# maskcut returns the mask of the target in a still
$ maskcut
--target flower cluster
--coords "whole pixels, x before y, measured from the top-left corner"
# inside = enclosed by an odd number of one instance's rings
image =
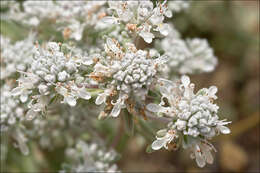
[[[87,100],[91,98],[91,95],[87,91],[85,87],[86,83],[84,83],[85,78],[81,71],[84,71],[84,67],[85,67],[93,62],[87,60],[86,61],[87,57],[77,51],[77,49],[73,50],[68,46],[53,42],[49,42],[46,46],[40,47],[37,44],[34,48],[33,61],[30,69],[26,72],[20,72],[24,75],[18,79],[19,85],[15,88],[12,91],[13,96],[20,96],[20,100],[25,103],[28,99],[28,96],[31,95],[31,100],[29,104],[30,109],[27,113],[29,119],[32,119],[37,113],[41,111],[43,112],[48,103],[49,99],[47,96],[55,97],[56,94],[63,96],[63,103],[67,103],[71,106],[75,106],[78,98]]]
[[[105,151],[101,148],[96,143],[88,144],[81,140],[76,143],[76,144],[75,148],[69,148],[66,150],[66,154],[69,158],[70,162],[73,162],[70,165],[64,164],[64,168],[61,172],[63,173],[68,172],[94,172],[98,171],[98,172],[102,171],[103,172],[118,172],[118,170],[117,166],[113,163],[115,160],[117,156],[115,152],[111,150],[112,151]]]
[[[161,47],[169,57],[168,67],[170,70],[170,72],[174,72],[180,74],[188,74],[206,72],[212,72],[217,64],[217,59],[214,55],[214,53],[212,49],[209,45],[206,39],[202,39],[198,38],[190,39],[185,40],[181,39],[179,33],[175,30],[173,26],[171,26],[171,33],[168,37],[163,39],[160,44]]]
[[[120,46],[117,41],[110,38],[108,38],[105,45],[106,58],[100,56],[98,62],[95,64],[93,74],[92,72],[91,77],[107,87],[103,93],[99,94],[96,100],[96,104],[101,104],[105,102],[110,107],[111,113],[109,114],[113,117],[117,117],[119,114],[121,109],[126,107],[126,100],[137,95],[143,100],[148,90],[155,78],[155,75],[158,73],[160,65],[167,61],[167,57],[162,56],[155,58],[152,57],[148,54],[149,52],[141,50],[137,50],[133,44],[127,43],[125,52]]]
[[[28,38],[24,40],[16,42],[15,44],[11,44],[10,40],[9,39],[2,36],[1,37],[1,80],[10,77],[15,74],[17,70],[22,71],[26,71],[26,69],[32,64],[30,64],[32,60],[32,50],[34,46],[33,42],[35,37],[35,34],[30,34]]]
[[[0,117],[1,131],[5,131],[8,130],[9,126],[12,126],[18,122],[23,120],[24,108],[20,105],[19,100],[17,100],[12,97],[11,90],[12,89],[10,85],[11,84],[3,84],[5,85],[1,86],[1,115]]]
[[[188,9],[190,5],[190,2],[187,0],[172,0],[174,1],[169,1],[168,6],[168,8],[174,12],[176,12],[176,13],[181,11],[184,10]]]
[[[8,82],[2,85],[1,88],[1,102],[0,100],[1,106],[0,126],[0,130],[1,134],[4,133],[8,133],[10,134],[12,139],[14,139],[15,143],[15,147],[19,148],[21,152],[25,155],[29,154],[29,150],[26,144],[28,140],[25,134],[24,133],[25,127],[21,124],[24,120],[24,114],[25,110],[24,106],[20,104],[19,100],[14,99],[12,96],[11,92],[12,86],[13,86],[12,81],[8,81]],[[1,149],[1,157],[6,157],[6,152]],[[4,146],[4,142],[2,143],[1,141],[1,147],[5,147]]]
[[[204,88],[200,90],[194,95],[194,85],[187,76],[182,76],[181,81],[173,83],[173,82],[166,80],[160,80],[160,91],[162,95],[161,102],[159,105],[152,103],[147,105],[147,109],[151,111],[171,118],[173,120],[168,125],[168,130],[159,130],[157,140],[152,145],[153,150],[157,150],[164,146],[167,149],[173,142],[177,147],[182,140],[182,148],[193,148],[198,166],[203,167],[206,162],[211,163],[213,161],[208,161],[208,157],[212,157],[209,151],[214,148],[206,141],[221,133],[224,134],[229,134],[230,130],[225,125],[231,123],[224,120],[219,120],[217,113],[219,107],[212,102],[217,98],[216,93],[218,89],[214,86],[208,88]]]
[[[63,36],[66,38],[72,38],[76,40],[81,40],[83,35],[84,28],[87,26],[93,26],[97,25],[97,21],[101,22],[100,19],[106,15],[103,6],[107,1],[78,1],[80,2],[72,1],[57,1],[25,1],[23,4],[24,11],[22,12],[18,3],[12,5],[10,11],[10,18],[17,21],[20,20],[29,25],[36,26],[40,25],[40,22],[45,19],[49,19],[56,23],[63,32]]]
[[[231,131],[225,126],[231,122],[219,119],[218,112],[219,107],[215,104],[217,87],[204,88],[194,93],[194,85],[187,76],[182,76],[179,80],[179,75],[213,71],[217,63],[217,59],[206,40],[197,38],[184,40],[172,24],[165,23],[165,18],[170,18],[176,13],[189,8],[189,2],[184,0],[167,2],[139,1],[58,1],[26,1],[20,4],[15,2],[1,3],[9,7],[2,20],[11,19],[22,25],[30,26],[35,34],[29,34],[25,40],[14,42],[1,35],[1,55],[1,114],[0,119],[1,131],[7,134],[16,141],[15,145],[25,154],[29,154],[29,148],[26,143],[31,139],[37,140],[41,147],[51,149],[57,146],[66,145],[69,165],[65,164],[61,172],[112,171],[117,171],[117,167],[114,163],[116,156],[115,152],[105,152],[100,145],[105,143],[98,141],[99,126],[96,116],[99,112],[99,119],[107,117],[119,117],[125,119],[126,129],[134,131],[134,121],[148,118],[167,121],[167,128],[158,131],[155,140],[150,147],[154,150],[164,148],[168,150],[175,150],[181,147],[191,150],[191,157],[195,159],[199,167],[203,167],[207,163],[213,163],[211,151],[216,149],[208,141],[219,134],[227,134]],[[42,25],[55,25],[52,30],[63,31],[63,38],[54,34],[50,40],[44,40]],[[91,140],[100,142],[100,144],[87,144],[84,140]],[[154,48],[152,43],[155,38],[162,38],[155,41]],[[150,45],[142,43],[141,38]],[[15,80],[19,84],[14,87]],[[170,81],[165,78],[175,79]],[[74,147],[74,141],[78,141]],[[60,44],[57,40],[64,42]]]
[[[147,43],[151,43],[156,33],[164,36],[168,35],[168,31],[169,25],[163,22],[165,17],[172,18],[172,11],[167,8],[166,0],[162,3],[157,3],[155,7],[152,1],[111,1],[107,4],[109,4],[109,9],[115,11],[114,15],[105,17],[103,20],[109,23],[119,23],[124,25],[130,34],[136,34],[143,38]]]

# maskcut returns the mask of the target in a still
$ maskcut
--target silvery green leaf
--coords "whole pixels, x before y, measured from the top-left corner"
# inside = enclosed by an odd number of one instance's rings
[[[167,129],[163,129],[159,130],[156,134],[158,137],[162,137],[166,135],[167,131]]]
[[[165,144],[167,141],[166,142],[163,138],[162,140],[156,140],[152,143],[151,148],[154,150],[158,150],[162,148]]]

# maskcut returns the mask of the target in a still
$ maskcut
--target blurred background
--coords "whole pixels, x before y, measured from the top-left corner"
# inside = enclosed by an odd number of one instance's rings
[[[259,82],[259,71],[260,67],[259,48],[259,1],[194,1],[188,10],[177,14],[171,19],[177,29],[181,33],[183,38],[191,38],[198,37],[207,39],[214,50],[219,62],[216,70],[210,73],[191,76],[192,82],[196,84],[196,88],[208,87],[215,84],[219,89],[217,102],[220,107],[219,117],[228,119],[233,122],[230,126],[232,132],[231,135],[219,136],[212,142],[216,147],[218,151],[215,155],[215,161],[213,165],[208,165],[202,169],[197,167],[195,161],[189,158],[189,154],[181,150],[174,152],[170,152],[162,150],[147,154],[145,150],[154,137],[146,139],[138,133],[131,137],[118,130],[114,136],[118,136],[116,144],[112,143],[121,155],[121,159],[118,165],[122,171],[135,172],[151,172],[155,171],[166,172],[225,172],[229,171],[236,172],[259,172],[259,122],[259,99],[260,95]],[[10,152],[6,165],[9,170],[47,170],[58,169],[63,155],[62,148],[54,151],[40,151],[33,142],[30,147],[34,154],[28,156],[24,156],[15,149]],[[14,30],[12,25],[3,26],[1,21],[1,33],[9,36],[14,40],[20,40],[19,34],[22,33],[24,28],[20,27],[18,32],[4,33],[10,29]],[[104,125],[100,124],[100,133],[107,131]],[[48,168],[43,168],[48,159]],[[47,32],[50,38],[51,27]],[[16,37],[11,33],[17,33]],[[155,134],[151,128],[151,133]]]

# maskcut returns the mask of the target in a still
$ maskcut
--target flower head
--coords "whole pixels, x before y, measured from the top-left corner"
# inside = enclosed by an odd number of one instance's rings
[[[137,50],[133,44],[126,43],[126,48],[124,49],[119,45],[117,41],[110,38],[108,38],[105,45],[105,49],[106,57],[100,58],[98,62],[95,64],[93,73],[91,74],[93,79],[106,86],[105,92],[100,94],[97,98],[96,103],[99,104],[106,102],[110,107],[111,111],[111,115],[115,117],[119,114],[121,109],[125,107],[125,101],[135,95],[141,95],[140,99],[144,99],[145,96],[153,82],[157,73],[158,73],[160,65],[166,62],[167,58],[163,56],[156,58],[150,57],[147,51]],[[109,99],[105,98],[109,97]]]
[[[169,25],[164,23],[163,24],[165,17],[172,18],[172,12],[167,7],[166,1],[157,3],[154,8],[153,2],[149,1],[119,1],[115,2],[111,1],[108,3],[111,10],[115,11],[115,16],[108,16],[103,19],[111,24],[120,23],[124,24],[129,31],[130,34],[135,33],[144,39],[145,42],[150,43],[152,42],[153,38],[155,38],[154,32],[157,32],[164,36],[168,35],[169,31]]]
[[[217,88],[213,86],[209,88],[204,88],[200,90],[196,93],[194,93],[194,84],[190,82],[189,76],[182,76],[180,81],[173,82],[163,79],[159,80],[160,87],[160,91],[162,95],[161,103],[158,105],[152,103],[152,104],[147,105],[147,109],[158,114],[172,118],[172,122],[169,123],[169,129],[173,130],[179,137],[179,139],[184,138],[180,141],[183,141],[183,148],[195,148],[194,151],[201,151],[199,152],[195,152],[196,160],[199,166],[204,166],[206,162],[211,163],[211,156],[209,151],[209,147],[204,144],[199,144],[203,142],[209,145],[208,140],[221,133],[226,134],[230,133],[230,131],[225,125],[231,123],[224,120],[220,120],[217,114],[219,107],[212,102],[218,97],[216,96]],[[161,148],[154,144],[162,144],[164,146],[173,139],[166,135],[162,138],[158,138],[152,145],[155,150]],[[209,161],[206,159],[210,158]]]

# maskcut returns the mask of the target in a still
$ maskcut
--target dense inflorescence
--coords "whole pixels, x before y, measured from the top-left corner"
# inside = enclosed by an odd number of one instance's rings
[[[71,1],[41,1],[24,1],[23,6],[24,11],[21,14],[20,9],[20,5],[17,3],[13,4],[10,9],[10,18],[18,21],[20,20],[26,24],[32,26],[36,26],[40,25],[43,20],[48,19],[52,21],[57,24],[58,28],[63,34],[65,38],[71,38],[77,40],[81,40],[82,38],[84,27],[89,26],[93,26],[97,25],[96,21],[100,20],[105,13],[104,4],[107,2],[103,1],[82,1],[78,2],[74,1],[70,2]],[[102,25],[102,21],[99,25],[100,26]]]
[[[126,43],[125,52],[120,46],[117,41],[110,38],[108,38],[105,45],[105,57],[99,56],[98,62],[94,65],[94,71],[89,75],[95,80],[97,80],[100,85],[104,87],[104,92],[99,94],[96,100],[96,104],[101,105],[99,104],[106,103],[107,107],[105,112],[101,112],[101,116],[106,116],[108,111],[111,110],[110,116],[115,117],[119,115],[121,109],[127,107],[127,100],[131,99],[136,96],[139,96],[141,100],[144,100],[151,85],[155,79],[157,73],[158,73],[160,65],[164,63],[168,59],[164,56],[155,58],[150,56],[147,51],[137,50],[135,46],[130,43]]]
[[[69,159],[67,159],[71,162],[70,164],[66,163],[65,162],[63,166],[64,168],[61,172],[98,172],[96,171],[101,172],[99,171],[106,172],[119,172],[117,166],[112,163],[116,160],[117,156],[115,152],[116,151],[110,150],[112,151],[106,151],[103,149],[97,144],[96,143],[88,144],[83,141],[78,141],[75,146],[74,148],[67,148],[66,151],[66,155],[67,155]]]
[[[157,150],[163,147],[167,149],[172,149],[172,145],[177,148],[180,144],[184,148],[192,148],[194,157],[196,155],[196,162],[201,167],[205,166],[205,162],[212,163],[213,162],[210,150],[215,149],[207,140],[212,138],[220,133],[229,135],[230,131],[225,125],[231,123],[224,120],[219,120],[217,113],[219,108],[213,101],[217,98],[216,93],[218,89],[214,86],[207,88],[200,89],[195,95],[194,90],[194,85],[187,76],[182,76],[180,82],[173,83],[173,82],[163,79],[160,82],[160,91],[162,95],[161,102],[159,105],[152,103],[147,105],[147,109],[158,114],[165,114],[165,116],[169,117],[173,120],[168,125],[168,129],[160,130],[158,133],[157,139],[152,145],[152,149]]]
[[[80,74],[81,66],[87,66],[89,61],[84,61],[84,56],[78,52],[72,51],[68,46],[59,44],[54,42],[50,42],[44,47],[40,47],[36,46],[34,49],[33,59],[30,70],[29,68],[27,72],[21,72],[22,76],[18,79],[19,85],[15,88],[12,91],[13,96],[20,96],[20,100],[23,102],[27,102],[29,95],[31,98],[29,105],[30,110],[27,112],[27,116],[29,119],[33,119],[37,112],[43,112],[49,101],[48,96],[54,93],[58,94],[64,97],[62,103],[66,103],[71,106],[75,106],[78,98],[86,99],[87,100],[91,98],[91,95],[86,91],[84,81],[84,77]]]
[[[11,43],[10,39],[6,38],[3,36],[1,36],[1,80],[8,78],[15,75],[17,72],[17,70],[22,71],[24,71],[31,66],[32,56],[33,53],[32,50],[34,46],[34,42],[35,38],[34,34],[30,34],[27,39],[19,41],[18,41],[14,44]]]
[[[180,74],[189,74],[205,72],[212,72],[217,64],[217,59],[214,55],[212,48],[210,48],[208,43],[207,40],[198,38],[184,40],[178,37],[178,35],[174,34],[170,34],[169,37],[163,39],[161,43],[161,47],[170,58],[170,59],[167,65],[170,70],[170,72],[172,72]],[[172,30],[173,30],[174,33],[174,27]]]
[[[194,91],[195,86],[186,75],[213,71],[217,63],[217,59],[212,49],[206,39],[198,38],[183,39],[174,26],[165,19],[170,18],[182,10],[187,10],[190,5],[188,1],[163,1],[159,2],[147,1],[46,1],[25,1],[22,6],[16,2],[0,3],[9,7],[3,19],[17,22],[31,27],[33,31],[25,39],[13,43],[7,36],[1,36],[1,64],[1,131],[15,140],[15,145],[25,154],[29,153],[28,141],[35,139],[44,148],[67,147],[66,154],[68,158],[62,172],[104,171],[109,172],[119,170],[114,163],[117,153],[104,151],[104,142],[96,144],[96,140],[102,140],[96,131],[98,122],[95,118],[102,119],[113,117],[127,119],[127,127],[135,127],[131,123],[137,122],[141,119],[151,118],[160,121],[167,122],[167,126],[156,133],[156,140],[150,145],[153,150],[164,148],[168,150],[175,150],[179,148],[191,150],[191,158],[195,159],[199,167],[203,167],[208,163],[213,163],[213,156],[211,151],[217,151],[209,141],[214,137],[220,134],[229,134],[230,130],[225,126],[231,122],[220,120],[218,114],[218,105],[214,102],[217,98],[217,87],[213,86]],[[46,40],[41,35],[45,30],[41,28],[46,21],[61,34],[62,38],[51,37]],[[5,147],[1,142],[1,150]]]

